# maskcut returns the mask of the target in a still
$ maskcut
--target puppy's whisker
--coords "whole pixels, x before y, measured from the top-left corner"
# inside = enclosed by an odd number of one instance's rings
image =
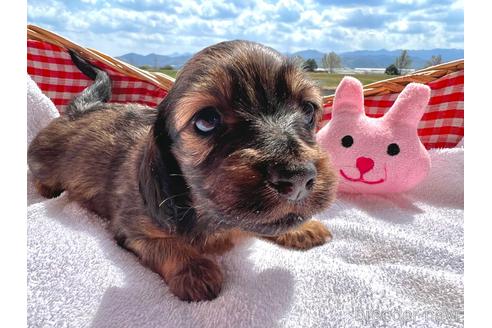
[[[204,175],[192,175],[176,174],[169,174],[169,176],[173,176],[188,177],[199,178],[203,178],[206,176]]]
[[[193,209],[193,207],[189,207],[184,213],[178,220],[178,221],[182,221],[183,219],[189,211]]]
[[[159,202],[159,207],[160,207],[167,201],[175,198],[181,196],[188,194],[186,193],[182,193],[180,194],[174,195],[169,197],[165,199],[160,203]]]

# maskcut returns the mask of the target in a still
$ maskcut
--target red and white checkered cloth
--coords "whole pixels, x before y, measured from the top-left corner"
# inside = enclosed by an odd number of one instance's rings
[[[464,70],[460,70],[446,75],[428,84],[431,89],[431,98],[428,106],[418,126],[418,133],[422,142],[427,149],[434,148],[450,148],[455,147],[464,136]],[[387,112],[397,98],[398,93],[385,95],[366,97],[364,101],[366,114],[370,117],[381,117]],[[328,104],[325,108],[325,112],[320,126],[325,125],[331,118],[332,105]]]
[[[429,105],[418,127],[418,133],[424,145],[428,148],[451,148],[457,145],[464,135],[464,70],[447,75],[428,84],[432,91]],[[92,83],[72,62],[68,52],[64,49],[46,42],[27,40],[27,70],[32,79],[37,83],[39,87],[54,103],[61,114],[68,104],[75,96]],[[124,75],[102,63],[95,61],[96,65],[108,72],[113,82],[113,86],[111,102],[123,103],[134,102],[154,107],[158,105],[167,94],[167,91],[148,82]],[[391,107],[398,94],[388,94],[390,95],[366,97],[365,102],[366,115],[373,117],[380,117]],[[325,109],[322,125],[326,124],[331,117],[331,105],[327,105]]]
[[[92,83],[93,81],[84,75],[73,63],[69,54],[65,49],[49,43],[32,40],[27,40],[27,72],[45,94],[45,95],[51,99],[61,114],[63,113],[65,108],[74,97]],[[104,64],[99,62],[94,62],[94,64],[108,72],[112,80],[112,97],[109,102],[123,103],[132,102],[154,107],[160,103],[169,92],[146,81],[124,75],[118,72]]]

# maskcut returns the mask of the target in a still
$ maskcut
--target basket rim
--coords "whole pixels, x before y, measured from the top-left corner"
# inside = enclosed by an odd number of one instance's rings
[[[149,72],[112,57],[97,50],[83,47],[74,42],[55,33],[35,25],[29,24],[27,26],[27,39],[45,42],[55,45],[68,50],[72,50],[76,52],[85,59],[99,61],[110,67],[119,73],[148,82],[167,91],[170,90],[174,83],[175,79],[163,73],[157,72]]]

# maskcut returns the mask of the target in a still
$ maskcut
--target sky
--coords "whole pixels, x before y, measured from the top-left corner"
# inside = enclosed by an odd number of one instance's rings
[[[67,1],[45,0],[28,0],[27,23],[37,25],[59,34],[85,47],[93,48],[115,57],[131,52],[142,54],[156,53],[165,55],[181,53],[190,54],[217,42],[234,39],[244,39],[263,43],[285,53],[290,53],[301,50],[314,49],[324,52],[341,52],[354,50],[464,48],[464,9],[463,0],[391,0],[380,1],[336,0],[331,1],[293,0],[271,1],[262,0],[226,1],[212,0],[208,1],[116,0],[73,0]]]

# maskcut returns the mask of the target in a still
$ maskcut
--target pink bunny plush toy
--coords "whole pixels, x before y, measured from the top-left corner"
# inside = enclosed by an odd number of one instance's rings
[[[382,193],[401,192],[411,189],[425,178],[429,171],[431,163],[429,154],[419,139],[417,132],[417,126],[422,116],[430,98],[430,88],[426,85],[415,83],[408,84],[398,97],[395,103],[383,117],[377,118],[371,118],[365,115],[363,90],[362,85],[357,79],[350,77],[345,77],[338,86],[334,98],[332,118],[317,134],[317,140],[323,149],[331,155],[332,162],[339,175],[339,191],[355,193]]]

